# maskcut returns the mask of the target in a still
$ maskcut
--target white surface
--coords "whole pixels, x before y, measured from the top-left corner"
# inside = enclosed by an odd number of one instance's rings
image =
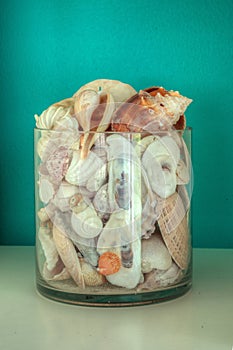
[[[76,349],[81,350],[91,349],[112,350],[137,350],[141,349],[148,350],[232,350],[233,342],[233,250],[216,250],[194,249],[194,274],[192,291],[182,297],[175,300],[160,304],[127,308],[117,308],[109,309],[74,306],[51,301],[37,294],[35,287],[34,258],[34,247],[0,247],[0,274],[1,278],[0,291],[0,350],[24,349],[37,350],[45,350],[49,349],[62,350]]]

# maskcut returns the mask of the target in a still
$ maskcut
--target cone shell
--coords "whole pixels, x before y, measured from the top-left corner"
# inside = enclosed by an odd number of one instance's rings
[[[161,206],[161,213],[158,222],[161,233],[165,243],[173,259],[178,266],[183,270],[187,269],[189,258],[189,236],[187,218],[185,210],[181,199],[177,192],[168,198],[160,201],[159,206]]]

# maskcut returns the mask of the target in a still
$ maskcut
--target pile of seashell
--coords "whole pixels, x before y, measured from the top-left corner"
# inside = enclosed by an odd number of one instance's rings
[[[36,123],[40,136],[36,144],[36,150],[40,161],[36,168],[38,179],[38,195],[40,203],[37,214],[39,219],[38,244],[43,254],[43,262],[39,263],[41,276],[47,283],[70,280],[80,291],[92,287],[98,287],[101,292],[112,293],[117,289],[136,291],[157,290],[180,282],[188,270],[190,258],[190,237],[188,219],[190,200],[187,189],[190,182],[191,164],[188,150],[182,136],[186,125],[184,113],[191,100],[174,91],[167,91],[161,87],[152,87],[137,92],[129,85],[116,80],[99,79],[82,86],[73,96],[52,105],[39,116],[35,115]]]

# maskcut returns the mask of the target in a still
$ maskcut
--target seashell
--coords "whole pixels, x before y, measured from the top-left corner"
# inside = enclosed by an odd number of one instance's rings
[[[106,283],[106,280],[104,276],[99,273],[96,269],[83,259],[80,259],[80,262],[83,276],[84,280],[86,286],[100,286]]]
[[[141,245],[140,232],[141,234],[140,221],[136,220],[130,223],[130,211],[120,209],[119,211],[115,211],[111,214],[109,219],[105,225],[98,239],[97,246],[97,252],[101,255],[107,252],[115,253],[119,257],[120,261],[122,256],[122,251],[124,247],[130,244],[131,254],[132,254],[131,259],[132,257],[131,267],[126,267],[122,264],[118,272],[110,275],[107,275],[107,279],[111,284],[131,289],[135,287],[138,283],[140,279],[141,275]]]
[[[108,183],[104,184],[104,186],[103,184],[97,192],[94,198],[92,203],[94,207],[98,214],[98,216],[102,218],[102,219],[106,218],[108,219],[111,212],[112,212],[112,208],[110,207],[109,198]]]
[[[132,221],[132,216],[130,211],[120,209],[115,211],[110,215],[109,219],[102,230],[98,239],[97,246],[97,252],[100,254],[109,250],[113,252],[116,251],[120,254],[121,245],[125,245],[134,241],[138,239],[138,233],[139,220]]]
[[[147,194],[145,203],[142,210],[142,216],[141,221],[142,219],[141,226],[141,233],[143,238],[149,238],[151,235],[155,230],[155,224],[157,219],[156,210],[157,201],[155,196],[155,194],[153,199],[153,195]]]
[[[182,138],[181,145],[181,158],[178,163],[176,172],[177,178],[177,184],[181,185],[189,183],[191,175],[191,161],[189,153],[186,145],[183,139]]]
[[[41,223],[44,223],[49,221],[50,219],[50,218],[45,208],[41,208],[37,213],[37,214],[39,218]]]
[[[70,196],[69,203],[70,208],[75,208],[73,207],[79,206],[80,202],[84,201],[83,200],[83,198],[81,194],[80,193],[76,193],[78,194],[74,194],[71,198]]]
[[[107,279],[111,284],[129,289],[135,288],[138,284],[141,278],[141,240],[139,239],[132,242],[131,247],[133,256],[133,260],[131,268],[127,267],[121,266],[119,271],[113,274],[109,275],[106,276]]]
[[[76,117],[79,123],[83,129],[85,133],[83,134],[81,150],[81,158],[84,159],[86,158],[90,149],[98,137],[98,133],[103,132],[108,128],[112,115],[115,106],[114,101],[111,95],[107,93],[101,91],[97,92],[93,90],[88,89],[83,91],[76,95],[74,108]]]
[[[92,239],[86,239],[80,236],[78,236],[76,235],[74,240],[73,241],[74,245],[78,248],[79,252],[81,253],[85,260],[87,262],[93,266],[97,266],[98,262],[99,256],[96,250],[96,242],[94,238]]]
[[[69,166],[69,154],[67,148],[61,146],[54,152],[50,155],[46,162],[46,166],[51,180],[56,184],[61,182],[65,175]]]
[[[161,87],[159,88],[155,87],[151,87],[153,88],[144,89],[144,91],[149,92],[152,97],[153,95],[156,104],[162,105],[162,106],[166,113],[166,116],[171,119],[173,125],[175,125],[179,120],[181,116],[184,116],[184,113],[187,108],[192,101],[192,100],[181,95],[178,91],[174,91],[172,90],[168,91]]]
[[[169,269],[167,270],[161,270],[155,269],[150,272],[150,273],[144,275],[145,279],[143,283],[139,284],[137,288],[137,291],[146,290],[151,290],[158,289],[162,287],[166,287],[173,284],[178,282],[182,279],[183,275],[183,273],[181,269],[173,262]]]
[[[53,270],[51,271],[48,270],[46,265],[45,263],[43,269],[42,274],[44,279],[48,281],[58,281],[70,279],[71,277],[69,273],[65,267],[62,261],[59,256],[58,264],[57,262],[57,264]]]
[[[189,232],[185,210],[184,206],[180,197],[176,191],[173,195],[166,199],[158,202],[158,205],[161,209],[161,214],[158,220],[159,228],[165,243],[173,259],[179,267],[183,270],[187,269],[189,258]]]
[[[38,237],[42,247],[45,258],[46,266],[49,271],[53,270],[55,267],[58,261],[58,257],[59,258],[55,243],[54,242],[51,234],[51,230],[47,227],[40,227],[38,233]]]
[[[86,184],[86,187],[88,191],[93,192],[97,192],[102,185],[107,181],[107,165],[105,164],[100,168],[99,168],[93,176],[89,178]]]
[[[190,200],[191,202],[190,196],[186,188],[186,186],[182,185],[178,185],[177,188],[177,192],[182,200],[182,201],[184,208],[184,209],[186,213],[189,209],[190,207]]]
[[[36,123],[36,127],[40,129],[46,129],[50,130],[55,128],[60,121],[65,118],[71,118],[71,116],[70,111],[71,111],[70,107],[66,108],[62,106],[54,105],[52,105],[41,114],[40,116],[36,115],[35,116]]]
[[[142,157],[142,162],[143,166],[146,171],[150,185],[153,191],[161,197],[166,198],[173,194],[176,188],[176,171],[178,162],[180,155],[180,151],[177,145],[172,138],[168,136],[161,137],[163,138],[158,138],[152,143],[148,146]]]
[[[131,268],[133,264],[133,253],[131,244],[126,244],[121,246],[121,263],[123,267],[127,268]]]
[[[156,234],[152,236],[148,239],[143,239],[141,244],[142,244],[141,260],[142,266],[142,272],[144,273],[148,273],[152,271],[154,269],[165,270],[169,269],[172,263],[172,260],[170,255],[160,236]]]
[[[106,276],[109,275],[113,274],[119,271],[121,266],[121,260],[119,256],[115,253],[109,251],[104,253],[100,256],[98,263],[98,272],[101,274]]]
[[[70,210],[70,199],[75,195],[78,193],[78,188],[75,186],[65,181],[62,181],[56,194],[53,200],[53,203],[57,208],[63,212]]]
[[[128,131],[139,132],[146,130],[152,133],[162,129],[168,129],[174,124],[175,129],[180,127],[185,128],[185,119],[183,114],[187,107],[192,101],[181,95],[177,92],[171,91],[167,91],[161,87],[154,87],[142,90],[137,94],[128,99],[126,102],[119,107],[113,117],[112,124],[112,130],[119,131]]]
[[[109,146],[108,149],[108,171],[109,179],[108,183],[109,197],[109,201],[110,207],[112,211],[119,207],[124,209],[128,209],[133,201],[134,202],[137,203],[135,199],[136,196],[141,197],[141,189],[139,184],[141,183],[141,163],[139,158],[132,144],[124,137],[120,135],[114,134],[115,135],[108,136],[106,141]],[[134,209],[139,209],[134,206]]]
[[[136,94],[136,90],[129,85],[117,80],[102,79],[98,79],[90,82],[81,87],[75,94],[74,96],[78,95],[83,91],[87,89],[91,89],[97,91],[95,92],[102,91],[103,91],[112,95],[115,102],[123,102],[125,101],[132,96]]]
[[[41,175],[39,182],[39,196],[41,201],[46,204],[52,199],[55,193],[55,188],[53,184],[51,183],[47,177],[42,177]]]
[[[74,212],[72,214],[71,219],[71,223],[74,230],[78,235],[84,238],[93,238],[99,235],[103,227],[103,224],[101,220],[98,216],[93,207],[87,207],[86,209],[78,213]]]
[[[98,169],[102,168],[103,164],[103,161],[94,153],[90,151],[87,157],[84,159],[81,158],[81,152],[80,150],[78,151],[74,151],[73,153],[73,157],[69,167],[66,173],[65,179],[71,184],[77,185],[80,186],[85,186],[88,180],[94,176]]]
[[[160,105],[155,105],[154,98],[150,96],[150,94],[142,90],[137,94],[130,98],[124,103],[119,106],[116,110],[112,118],[111,128],[115,131],[120,132],[142,132],[146,130],[150,132],[155,132],[159,130],[163,125],[162,121],[166,121],[165,117],[165,113]]]
[[[78,256],[74,246],[71,240],[54,224],[53,229],[53,237],[56,247],[61,259],[63,262],[67,270],[76,284],[83,289],[85,288],[85,285],[83,276]]]

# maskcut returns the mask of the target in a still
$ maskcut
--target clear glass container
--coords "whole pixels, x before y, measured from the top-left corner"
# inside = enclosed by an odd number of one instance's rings
[[[187,128],[183,131],[172,130],[155,133],[103,132],[76,133],[72,129],[62,130],[49,130],[35,129],[35,206],[36,228],[36,268],[37,290],[43,295],[51,299],[67,303],[91,306],[133,306],[161,302],[181,296],[191,288],[192,278],[192,257],[190,205],[192,190],[191,141],[191,129]],[[84,152],[83,144],[88,143],[92,145]]]

